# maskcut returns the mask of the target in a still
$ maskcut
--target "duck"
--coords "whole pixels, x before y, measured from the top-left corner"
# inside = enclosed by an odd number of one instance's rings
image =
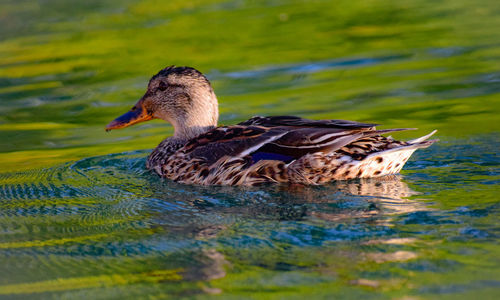
[[[149,155],[146,162],[146,168],[162,177],[185,184],[210,185],[252,186],[269,183],[308,185],[319,185],[333,181],[386,176],[399,173],[415,150],[428,147],[438,140],[428,140],[436,131],[422,137],[407,141],[399,141],[383,134],[415,128],[376,129],[377,124],[335,119],[323,120],[313,120],[295,116],[256,116],[235,125],[218,126],[218,101],[210,81],[199,71],[191,67],[170,66],[161,70],[149,80],[146,92],[129,111],[110,122],[106,127],[106,131],[122,128],[153,119],[161,119],[174,126],[174,134],[161,142]]]

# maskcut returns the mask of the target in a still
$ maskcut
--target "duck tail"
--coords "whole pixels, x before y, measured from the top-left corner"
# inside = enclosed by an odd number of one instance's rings
[[[407,141],[405,145],[379,152],[372,153],[360,162],[365,166],[366,171],[363,177],[375,177],[398,173],[403,167],[414,151],[420,148],[426,148],[433,144],[438,139],[429,140],[427,139],[437,132],[436,129],[429,134],[413,140]]]
[[[432,132],[424,136],[411,140],[410,140],[406,142],[413,145],[418,144],[420,144],[424,142],[427,142],[424,144],[428,146],[424,146],[426,147],[430,146],[433,143],[440,140],[436,139],[427,141],[427,139],[433,135],[437,132],[437,130],[433,130]]]
[[[434,143],[440,140],[438,139],[428,140],[428,138],[435,134],[438,130],[433,130],[432,132],[426,135],[406,142],[408,144],[398,147],[397,147],[383,151],[374,153],[369,155],[367,158],[376,157],[376,156],[385,155],[397,152],[405,152],[410,153],[410,155],[417,149],[422,148],[426,148],[430,146]]]

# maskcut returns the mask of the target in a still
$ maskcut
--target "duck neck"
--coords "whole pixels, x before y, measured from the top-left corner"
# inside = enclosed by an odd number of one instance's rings
[[[192,97],[192,105],[189,111],[177,117],[175,121],[171,123],[175,127],[174,138],[187,141],[200,135],[216,127],[217,127],[218,117],[218,102],[213,90],[210,94],[199,97]]]

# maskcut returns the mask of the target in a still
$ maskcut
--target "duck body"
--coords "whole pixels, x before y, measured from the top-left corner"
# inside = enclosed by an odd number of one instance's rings
[[[398,173],[415,150],[428,147],[437,140],[427,140],[435,131],[426,136],[410,141],[397,141],[382,134],[409,129],[395,129],[377,130],[374,124],[342,120],[312,120],[291,116],[254,117],[237,125],[217,127],[218,110],[216,97],[207,79],[195,69],[187,67],[168,67],[153,77],[150,81],[147,92],[129,112],[116,119],[107,126],[107,130],[124,127],[153,118],[161,118],[173,124],[175,128],[174,136],[166,139],[159,144],[148,157],[146,167],[161,176],[181,183],[205,185],[255,185],[267,183],[320,184],[335,180],[376,177]],[[196,118],[199,113],[204,114]]]
[[[430,146],[434,141],[419,140],[407,142],[398,141],[380,134],[406,129],[375,130],[375,125],[341,120],[309,120],[291,116],[262,117],[258,116],[233,126],[217,127],[184,143],[167,139],[154,149],[147,161],[147,168],[153,170],[159,175],[182,183],[206,185],[256,185],[266,183],[322,184],[334,180],[375,177],[398,173],[411,155],[416,149]]]

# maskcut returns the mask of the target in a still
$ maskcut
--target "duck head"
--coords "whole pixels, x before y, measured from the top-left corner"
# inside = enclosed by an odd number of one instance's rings
[[[166,121],[173,125],[175,129],[174,137],[181,139],[190,139],[217,126],[218,116],[218,102],[214,92],[209,81],[202,73],[191,67],[179,67],[171,66],[162,70],[150,79],[146,93],[142,97],[132,108],[131,110],[109,123],[106,127],[106,131],[127,127],[134,124],[154,119],[161,119]]]

